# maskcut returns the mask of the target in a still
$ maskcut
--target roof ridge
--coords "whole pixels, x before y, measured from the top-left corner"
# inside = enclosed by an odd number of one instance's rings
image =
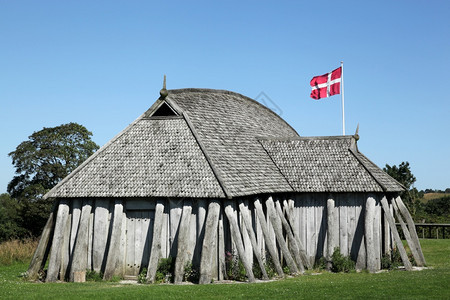
[[[364,167],[375,180],[377,181],[384,191],[387,191],[387,188],[383,185],[380,183],[378,179],[376,179],[375,175],[374,175],[360,158],[360,157],[357,156],[360,155],[370,163],[374,166],[378,168],[392,179],[400,186],[406,190],[406,187],[391,176],[385,172],[380,168],[366,156],[362,153],[357,150],[351,149],[349,149],[352,153],[357,159]]]
[[[296,130],[285,120],[272,110],[256,100],[242,94],[235,92],[227,90],[218,89],[198,88],[184,88],[182,89],[174,89],[168,90],[169,95],[168,96],[169,98],[171,93],[178,94],[180,94],[186,92],[205,92],[218,93],[222,94],[235,95],[244,98],[249,101],[253,102],[269,112],[277,117],[296,133],[299,137],[300,136]]]
[[[226,198],[230,199],[232,198],[231,194],[228,189],[225,185],[224,181],[219,173],[217,168],[214,164],[206,149],[206,148],[203,144],[203,143],[199,137],[194,125],[193,124],[190,120],[186,112],[183,111],[182,114],[197,143],[205,158],[210,166],[212,171],[216,178],[224,193]]]
[[[278,165],[274,160],[273,158],[260,140],[257,140],[258,142],[264,150],[270,159],[277,169],[281,175],[285,180],[291,188],[293,193],[295,190],[293,186],[289,180],[282,171]]]
[[[88,164],[101,153],[115,142],[124,134],[137,124],[140,120],[144,118],[147,112],[145,112],[110,140],[98,150],[89,157],[73,171],[63,179],[49,191],[43,196],[43,199],[51,198],[52,194],[56,193],[61,186],[68,181]]]
[[[342,140],[354,138],[354,136],[352,135],[347,135],[343,136],[308,136],[288,137],[258,137],[256,138],[260,141],[268,140],[269,141],[283,141],[310,140]]]

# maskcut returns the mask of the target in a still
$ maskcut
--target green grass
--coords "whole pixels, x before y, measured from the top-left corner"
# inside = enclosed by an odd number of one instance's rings
[[[177,285],[125,285],[116,283],[104,282],[72,283],[31,283],[25,281],[18,276],[27,269],[27,265],[23,263],[16,263],[9,266],[0,266],[0,299],[67,299],[86,298],[109,299],[190,299],[194,298],[223,299],[247,298],[258,299],[281,299],[285,298],[294,299],[336,298],[353,299],[366,298],[375,299],[379,298],[398,299],[450,299],[450,240],[446,240],[421,240],[422,247],[429,266],[434,267],[428,270],[407,272],[398,270],[379,274],[360,273],[340,274],[324,273],[320,275],[308,275],[271,282],[248,284]]]

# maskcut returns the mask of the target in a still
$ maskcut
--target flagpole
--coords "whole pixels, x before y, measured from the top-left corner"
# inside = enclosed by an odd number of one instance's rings
[[[341,84],[340,82],[341,88],[341,93],[342,111],[342,127],[343,135],[345,135],[345,120],[344,103],[344,76],[343,65],[343,61],[341,61]]]

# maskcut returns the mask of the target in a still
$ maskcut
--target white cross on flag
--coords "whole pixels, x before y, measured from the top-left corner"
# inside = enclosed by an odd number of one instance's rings
[[[313,77],[310,83],[312,89],[310,97],[317,100],[319,99],[328,97],[336,94],[340,94],[340,87],[341,81],[342,67],[340,67],[326,74],[318,76]]]

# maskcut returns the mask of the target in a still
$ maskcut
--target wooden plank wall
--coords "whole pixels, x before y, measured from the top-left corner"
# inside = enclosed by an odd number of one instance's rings
[[[339,225],[331,229],[335,238],[334,242],[344,256],[350,255],[352,259],[360,262],[360,266],[365,266],[365,204],[368,197],[366,193],[305,193],[289,195],[278,195],[273,197],[275,203],[279,205],[292,227],[293,237],[304,247],[303,258],[305,266],[311,267],[321,256],[327,256],[328,249],[327,244],[327,200],[334,200],[333,216],[334,224]],[[72,199],[61,203],[65,215],[58,216],[55,221],[58,225],[56,242],[61,252],[53,251],[50,256],[52,267],[51,273],[48,278],[52,281],[65,277],[73,280],[72,260],[74,256],[74,251],[82,251],[76,257],[84,256],[87,260],[81,264],[89,269],[104,272],[110,245],[112,228],[111,215],[114,215],[114,199]],[[184,206],[188,205],[192,208],[189,217],[187,236],[182,246],[186,248],[186,257],[179,261],[184,264],[192,262],[194,268],[200,271],[201,253],[204,239],[206,218],[211,199],[161,199],[164,205],[162,218],[159,257],[163,258],[176,257],[179,252],[178,237],[180,229]],[[278,262],[288,259],[285,247],[280,249],[279,230],[277,239],[273,224],[267,210],[267,200],[272,201],[269,196],[259,197],[264,218],[260,220],[256,213],[255,198],[231,199],[226,202],[231,208],[230,212],[236,221],[243,244],[243,256],[252,265],[255,255],[259,255],[264,261],[268,250],[261,225],[263,221],[267,226],[267,235],[276,246],[272,250],[277,256]],[[151,244],[146,245],[144,253],[127,253],[127,243],[146,243],[145,240],[152,241],[153,231],[154,213],[141,213],[148,219],[143,219],[143,226],[136,233],[133,229],[130,220],[131,212],[128,216],[126,211],[151,211],[155,209],[156,199],[137,199],[131,200],[123,199],[123,207],[120,234],[116,233],[118,242],[117,269],[113,274],[118,275],[125,274],[127,261],[133,256],[139,269],[147,267],[151,252]],[[216,236],[211,261],[211,279],[217,280],[226,278],[225,269],[225,259],[226,253],[238,254],[234,238],[231,233],[229,217],[225,215],[223,200],[216,200],[220,205]],[[381,255],[387,252],[393,245],[391,231],[387,227],[380,202],[382,195],[372,195],[375,200],[375,209],[373,219],[373,244],[376,268],[381,268]],[[77,235],[81,226],[80,219],[85,204],[93,207],[83,218],[88,221],[83,230],[87,246],[77,247]],[[257,247],[253,249],[248,231],[243,220],[242,209],[248,212]],[[289,245],[288,237],[284,236]],[[132,274],[137,275],[138,270]]]
[[[326,205],[329,194],[321,193],[305,193],[303,194],[297,194],[292,196],[293,208],[292,210],[295,217],[295,227],[294,232],[297,231],[300,239],[306,249],[307,255],[312,263],[321,257],[326,255],[327,243],[327,216]],[[356,261],[364,234],[364,215],[363,207],[368,194],[362,193],[340,193],[331,195],[335,202],[335,221],[339,226],[334,227],[334,233],[338,238],[337,245],[343,255],[350,255],[352,259]],[[382,239],[381,207],[379,201],[377,201],[374,228],[377,236],[376,251],[378,257],[381,257]]]

